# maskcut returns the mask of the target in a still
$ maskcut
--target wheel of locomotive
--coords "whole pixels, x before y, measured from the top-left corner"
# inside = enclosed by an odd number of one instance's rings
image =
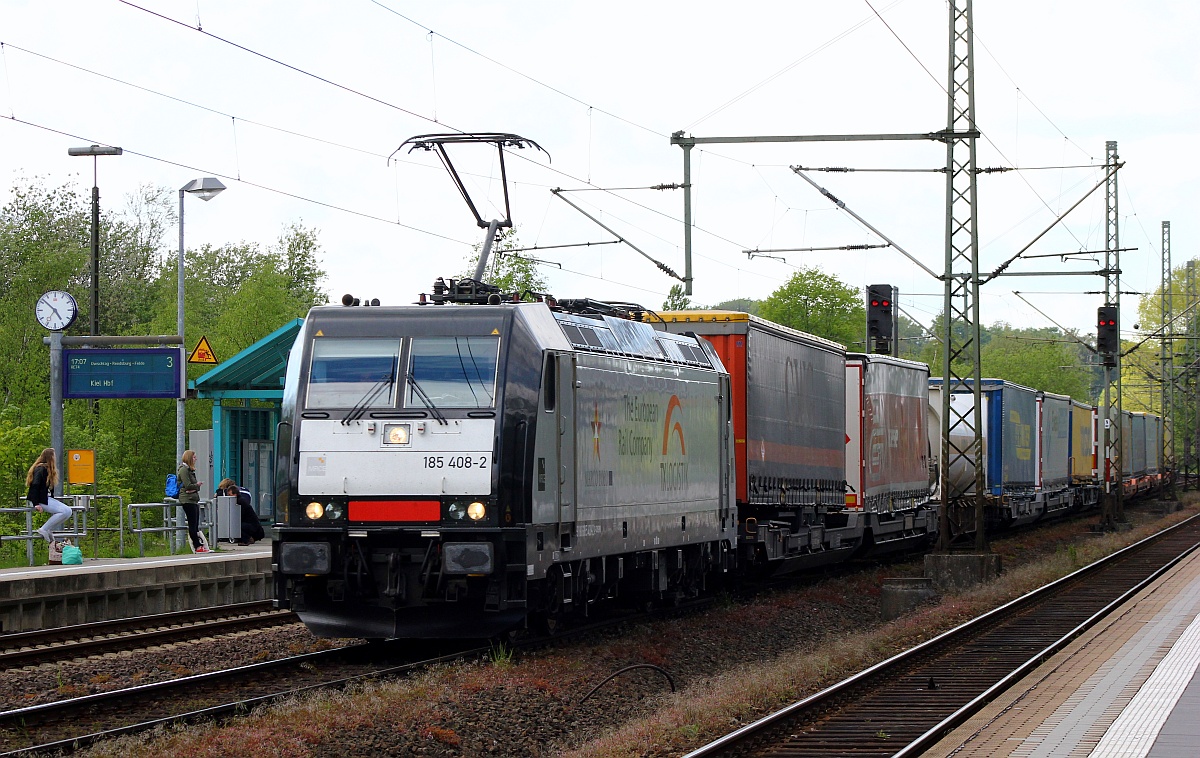
[[[534,633],[550,637],[555,636],[563,631],[566,625],[567,604],[563,602],[565,578],[561,567],[556,565],[551,567],[548,571],[544,586],[545,593],[539,609],[530,613],[530,628]]]

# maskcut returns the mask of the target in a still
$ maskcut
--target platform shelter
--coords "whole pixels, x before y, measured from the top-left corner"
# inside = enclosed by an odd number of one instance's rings
[[[270,522],[274,516],[274,492],[273,483],[275,434],[280,418],[284,379],[288,356],[304,320],[298,318],[284,325],[188,384],[197,399],[213,399],[211,452],[213,465],[212,481],[206,483],[206,489],[229,476],[251,492],[259,517]]]

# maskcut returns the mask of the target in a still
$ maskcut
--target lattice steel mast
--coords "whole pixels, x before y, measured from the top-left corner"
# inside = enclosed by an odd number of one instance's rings
[[[941,419],[941,445],[943,465],[940,488],[939,550],[948,552],[951,538],[951,509],[966,493],[955,490],[950,473],[957,466],[973,466],[975,478],[974,492],[975,546],[979,553],[987,549],[984,513],[984,475],[983,462],[982,432],[977,207],[976,129],[974,111],[972,0],[953,0],[950,5],[949,74],[948,101],[946,210]],[[970,411],[957,411],[951,401],[952,392],[969,381],[974,400]],[[952,442],[950,431],[955,428],[961,443]]]
[[[1175,377],[1171,331],[1173,327],[1172,276],[1170,241],[1170,221],[1163,221],[1161,225],[1161,317],[1160,368],[1162,380],[1162,446],[1159,471],[1176,473],[1176,459],[1174,441],[1175,419]],[[1160,486],[1160,499],[1176,500],[1173,477],[1164,487]]]
[[[1114,366],[1105,365],[1103,403],[1105,418],[1102,450],[1113,464],[1101,472],[1105,483],[1102,524],[1111,529],[1116,523],[1124,520],[1122,475],[1123,465],[1122,447],[1121,354],[1119,338],[1115,355]],[[1105,166],[1109,173],[1106,183],[1106,223],[1104,305],[1116,307],[1119,334],[1120,306],[1120,264],[1117,172],[1113,169],[1118,162],[1117,141],[1107,141]],[[1115,374],[1116,412],[1110,399]]]
[[[1196,413],[1200,399],[1196,394],[1200,386],[1196,381],[1196,318],[1196,260],[1188,260],[1187,286],[1188,300],[1188,326],[1187,349],[1188,362],[1183,366],[1183,403],[1187,410],[1188,427],[1184,440],[1183,465],[1184,487],[1196,487],[1196,474],[1200,473],[1196,464],[1200,459],[1196,445],[1196,432],[1200,431],[1200,414]]]

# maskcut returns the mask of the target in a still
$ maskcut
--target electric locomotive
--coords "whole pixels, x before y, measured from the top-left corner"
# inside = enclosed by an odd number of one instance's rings
[[[652,599],[697,594],[709,577],[732,566],[738,519],[733,484],[729,375],[708,342],[588,308],[553,310],[540,302],[472,306],[318,307],[311,310],[289,357],[277,447],[277,520],[273,542],[276,605],[294,610],[317,635],[372,638],[486,637],[535,621],[551,627],[602,598]]]

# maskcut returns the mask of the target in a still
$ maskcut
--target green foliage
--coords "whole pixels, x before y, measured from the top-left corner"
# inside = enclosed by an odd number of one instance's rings
[[[677,284],[672,286],[662,307],[663,311],[682,310],[688,310],[694,307],[690,297],[684,294],[685,288],[682,284]]]
[[[548,281],[537,271],[538,262],[519,253],[508,252],[522,247],[515,228],[501,229],[491,250],[483,281],[496,286],[504,293],[515,293],[523,295],[527,293],[544,293],[548,288]],[[468,258],[466,270],[458,276],[462,278],[473,277],[482,251],[482,243],[476,245],[474,254]]]
[[[761,316],[761,307],[762,301],[750,298],[739,298],[730,300],[723,301],[711,306],[711,310],[725,310],[743,312],[748,313],[752,315]]]
[[[990,339],[981,349],[982,374],[986,377],[999,377],[1012,382],[1048,392],[1067,395],[1084,402],[1092,402],[1091,375],[1081,361],[1076,341],[1056,328],[1032,329],[1014,329],[1003,323],[996,323],[989,328]]]
[[[40,294],[51,289],[67,289],[81,305],[81,314],[68,334],[88,334],[90,321],[90,218],[88,194],[71,187],[47,188],[35,180],[22,180],[0,212],[0,356],[0,500],[6,505],[19,504],[24,495],[24,473],[39,451],[49,445],[49,353],[42,341],[47,334],[34,317],[33,306]],[[227,359],[290,320],[305,315],[311,306],[328,301],[322,290],[321,250],[316,231],[294,222],[266,249],[245,243],[189,250],[185,257],[185,327],[189,349],[205,334],[221,359]],[[175,193],[166,188],[142,187],[125,210],[107,210],[101,217],[100,332],[109,335],[175,334],[177,317],[177,266]],[[164,477],[175,468],[175,403],[171,400],[119,400],[98,401],[68,400],[64,407],[65,448],[95,449],[100,493],[122,496],[128,503],[161,501]],[[189,401],[187,428],[203,429],[211,426],[211,401]],[[115,525],[115,509],[102,510],[101,526]],[[190,380],[211,367],[189,367]],[[15,523],[1,522],[10,534]]]
[[[939,344],[922,325],[908,318],[902,314],[895,314],[899,341],[897,348],[897,355],[902,358],[919,361],[921,360],[929,344],[937,345]]]
[[[862,349],[865,329],[865,310],[861,291],[844,284],[834,276],[826,274],[815,268],[803,268],[795,273],[788,282],[771,294],[761,305],[761,315],[766,319],[843,344],[852,349]]]
[[[489,654],[489,658],[493,666],[503,669],[513,666],[514,650],[503,643],[493,643],[490,648]]]
[[[82,311],[71,333],[87,333],[87,277],[89,237],[85,207],[67,188],[46,189],[36,184],[15,187],[13,199],[0,212],[0,357],[0,409],[14,413],[13,422],[18,425],[30,424],[48,416],[48,401],[41,404],[40,411],[32,409],[31,398],[48,396],[49,368],[42,340],[46,333],[33,316],[33,305],[43,292],[53,289],[65,289],[77,295]]]

